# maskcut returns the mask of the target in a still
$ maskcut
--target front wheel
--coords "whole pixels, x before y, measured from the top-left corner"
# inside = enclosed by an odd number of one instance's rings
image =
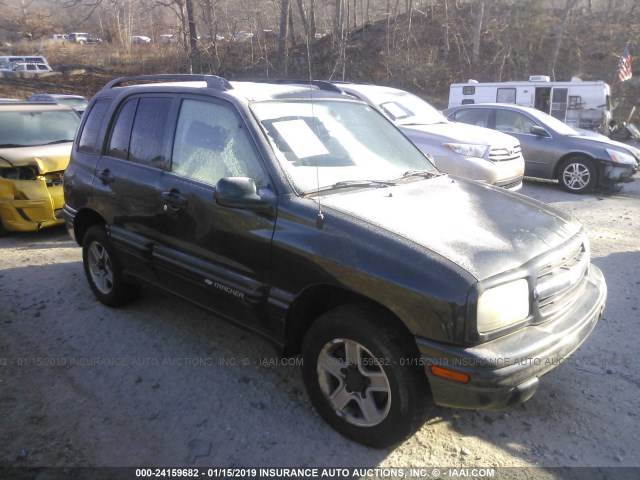
[[[103,225],[95,225],[88,229],[83,240],[83,262],[85,274],[92,290],[96,297],[104,304],[113,307],[120,306],[134,299],[138,296],[140,288],[139,284],[126,283],[123,279],[122,270]]]
[[[573,193],[585,193],[593,188],[597,181],[597,173],[593,164],[589,159],[580,157],[571,157],[562,163],[558,172],[558,179],[562,187],[567,191]]]
[[[324,314],[313,324],[305,336],[303,344],[303,377],[307,391],[317,411],[324,420],[341,434],[353,440],[377,448],[383,448],[395,445],[417,431],[426,419],[429,395],[428,385],[424,371],[419,365],[417,348],[412,338],[396,321],[392,316],[372,307],[356,304],[339,307]]]

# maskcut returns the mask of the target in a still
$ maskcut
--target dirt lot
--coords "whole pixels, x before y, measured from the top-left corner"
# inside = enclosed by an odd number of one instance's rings
[[[537,395],[527,403],[498,414],[433,407],[431,420],[414,436],[393,450],[373,450],[348,441],[327,427],[314,412],[304,390],[298,365],[281,365],[269,344],[184,302],[146,287],[139,302],[120,310],[112,310],[95,301],[83,276],[80,250],[61,228],[33,234],[14,234],[0,240],[0,466],[242,466],[417,467],[421,466],[514,467],[545,467],[539,472],[521,478],[566,478],[564,470],[551,470],[547,467],[640,467],[640,335],[637,293],[640,285],[640,180],[617,192],[577,196],[562,192],[556,184],[528,181],[521,192],[562,208],[582,220],[590,234],[593,262],[604,271],[610,289],[605,314],[589,339],[572,358],[543,378]],[[637,477],[639,470],[624,471]]]

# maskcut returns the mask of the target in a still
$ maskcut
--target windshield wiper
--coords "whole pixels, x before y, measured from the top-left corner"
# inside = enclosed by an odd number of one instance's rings
[[[399,127],[400,126],[425,126],[443,124],[452,123],[447,120],[448,121],[432,121],[420,120],[422,121],[418,121],[398,122]]]
[[[348,188],[378,188],[396,185],[395,181],[366,180],[348,180],[346,181],[340,181],[331,185],[308,191],[302,195],[306,198],[312,196],[318,193]]]
[[[61,140],[56,140],[49,142],[48,142],[43,145],[49,145],[62,143],[73,142],[73,139],[59,139]]]
[[[28,145],[16,144],[0,144],[0,148],[14,148],[21,147],[25,147]]]
[[[411,170],[404,173],[402,177],[399,178],[403,179],[413,177],[422,177],[427,179],[437,177],[444,174],[440,172],[436,172],[428,170]]]

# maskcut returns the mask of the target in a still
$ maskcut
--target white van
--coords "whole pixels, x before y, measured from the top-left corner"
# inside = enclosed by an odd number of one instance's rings
[[[45,57],[33,55],[27,56],[15,56],[0,56],[0,71],[11,71],[30,72],[37,73],[50,72],[54,70],[49,65]]]
[[[547,75],[530,76],[529,81],[517,81],[480,83],[471,79],[466,83],[455,83],[450,86],[449,102],[448,107],[478,103],[507,103],[536,108],[574,127],[597,130],[607,134],[611,115],[611,95],[609,85],[602,81],[583,81],[574,76],[570,82],[552,82]]]

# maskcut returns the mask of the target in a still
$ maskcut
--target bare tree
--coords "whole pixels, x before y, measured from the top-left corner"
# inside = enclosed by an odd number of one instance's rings
[[[448,0],[443,0],[443,14],[442,37],[442,45],[443,57],[447,58],[450,50],[449,37],[449,17]]]
[[[187,16],[189,37],[189,45],[190,49],[189,56],[191,73],[201,73],[201,69],[200,54],[198,46],[198,40],[194,9],[193,0],[185,0]]]
[[[553,52],[551,57],[550,70],[551,76],[555,81],[555,72],[556,64],[559,52],[562,45],[563,40],[563,36],[566,30],[567,25],[570,14],[573,9],[578,3],[581,0],[566,0],[565,8],[563,12],[562,20],[556,32],[556,41]]]
[[[304,0],[297,0],[298,8],[301,20],[306,37],[312,41],[315,37],[316,32],[315,19],[315,6],[314,4],[315,0],[311,0],[310,3],[309,13],[308,14],[304,4]]]
[[[334,40],[339,41],[342,37],[344,18],[344,0],[335,0],[335,4],[334,27]]]
[[[202,0],[201,6],[202,14],[202,19],[204,24],[204,28],[208,35],[207,40],[205,43],[205,50],[209,59],[209,69],[214,73],[220,68],[220,62],[218,50],[218,40],[219,36],[218,27],[218,10],[217,8],[220,0]]]
[[[289,22],[290,4],[289,0],[281,0],[281,6],[279,28],[278,58],[280,66],[281,73],[285,78],[288,73],[288,46],[287,42]]]
[[[50,34],[53,28],[53,25],[50,13],[42,9],[32,1],[21,0],[13,4],[6,6],[11,9],[5,15],[11,26],[19,37],[33,40],[37,40]]]
[[[479,0],[478,3],[478,12],[474,15],[476,15],[476,21],[474,31],[473,43],[472,58],[472,62],[474,65],[478,63],[480,56],[480,46],[481,36],[483,21],[485,6],[485,0]]]

